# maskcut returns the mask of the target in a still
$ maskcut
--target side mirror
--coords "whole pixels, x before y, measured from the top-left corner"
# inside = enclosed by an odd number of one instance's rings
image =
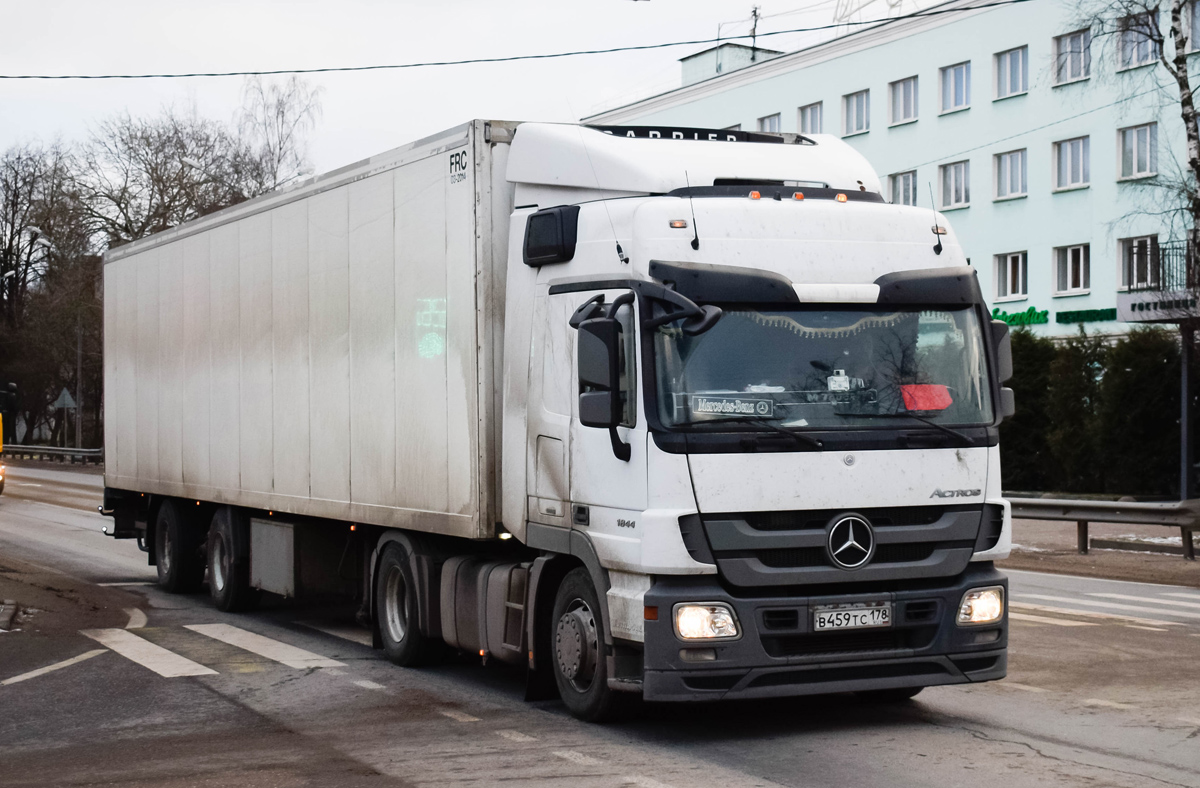
[[[1012,417],[1015,413],[1015,397],[1012,388],[1002,387],[1000,390],[1000,414],[1002,420]]]
[[[1003,383],[1011,379],[1013,375],[1013,367],[1011,341],[1008,324],[998,320],[993,320],[990,325],[991,329],[991,338],[997,363],[998,382]]]
[[[527,220],[523,252],[523,258],[526,265],[532,267],[539,267],[543,265],[570,261],[575,253],[580,205],[554,207],[534,213]]]
[[[583,426],[612,429],[620,423],[622,410],[619,394],[620,366],[620,325],[617,320],[609,318],[594,318],[582,321],[578,327],[577,350],[579,387],[579,417]]]

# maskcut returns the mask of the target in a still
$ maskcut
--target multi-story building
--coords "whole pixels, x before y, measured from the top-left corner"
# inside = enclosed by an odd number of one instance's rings
[[[1189,223],[1168,184],[1181,182],[1186,160],[1178,91],[1136,18],[1101,27],[1085,16],[1077,0],[1037,0],[980,8],[985,0],[953,0],[933,8],[934,14],[899,19],[696,81],[695,63],[685,62],[692,84],[584,119],[586,123],[744,129],[839,135],[863,153],[886,180],[887,198],[898,203],[935,206],[948,217],[979,274],[996,316],[1052,336],[1073,333],[1081,323],[1091,332],[1115,333],[1165,307],[1161,291],[1138,313],[1140,290],[1178,289],[1166,281],[1171,261],[1182,254]]]

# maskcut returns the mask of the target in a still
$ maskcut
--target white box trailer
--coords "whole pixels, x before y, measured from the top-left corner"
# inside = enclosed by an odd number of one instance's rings
[[[976,277],[942,215],[888,203],[866,159],[837,138],[711,130],[476,121],[109,252],[105,261],[106,504],[116,538],[142,538],[165,589],[208,590],[222,611],[250,608],[263,590],[288,596],[351,593],[390,660],[417,665],[445,646],[527,666],[532,698],[556,692],[575,716],[601,720],[631,697],[676,701],[854,691],[906,699],[925,686],[997,680],[1007,671],[1006,580],[993,564],[1010,550],[1011,521],[999,478],[998,425],[1012,409],[1007,325],[992,323]]]
[[[490,537],[499,518],[499,429],[505,257],[513,191],[504,176],[512,124],[475,121],[107,253],[105,261],[106,486],[149,494],[474,538]]]

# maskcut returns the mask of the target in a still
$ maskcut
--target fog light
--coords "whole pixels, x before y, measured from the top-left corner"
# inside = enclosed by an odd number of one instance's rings
[[[677,607],[675,611],[675,624],[677,633],[680,638],[689,640],[697,639],[736,638],[740,635],[735,615],[728,606],[717,604],[685,604]]]
[[[974,589],[965,594],[960,605],[956,622],[960,625],[972,625],[994,623],[1002,618],[1004,611],[1003,587],[993,587]]]

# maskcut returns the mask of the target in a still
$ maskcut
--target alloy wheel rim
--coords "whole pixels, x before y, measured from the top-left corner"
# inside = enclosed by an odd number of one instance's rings
[[[406,589],[402,571],[399,566],[392,566],[388,572],[385,585],[385,613],[384,618],[390,639],[398,644],[404,640],[407,629],[406,603],[407,599]]]

